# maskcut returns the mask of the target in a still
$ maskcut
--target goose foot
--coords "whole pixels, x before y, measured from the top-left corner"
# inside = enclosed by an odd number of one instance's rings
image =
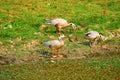
[[[62,55],[58,55],[58,57],[62,58],[64,56]]]
[[[58,56],[54,55],[53,54],[52,58],[56,58]]]

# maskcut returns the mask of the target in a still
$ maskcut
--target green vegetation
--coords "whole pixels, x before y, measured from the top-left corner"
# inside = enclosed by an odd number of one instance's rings
[[[113,58],[109,59],[96,59],[88,60],[90,59],[84,60],[56,60],[56,63],[49,62],[47,63],[44,61],[36,63],[23,64],[17,65],[6,65],[1,68],[2,69],[0,78],[2,78],[4,80],[28,80],[26,79],[33,80],[65,80],[110,80],[108,79],[115,80],[119,80],[120,76],[119,77],[120,65],[120,60],[116,58],[117,59],[112,59]]]
[[[120,2],[116,0],[117,1],[90,1],[88,0],[84,1],[74,0],[76,1],[68,0],[70,1],[66,0],[63,1],[59,0],[54,1],[48,0],[45,1],[41,0],[42,1],[34,0],[27,0],[23,1],[15,0],[11,0],[9,1],[1,1],[0,6],[1,7],[0,14],[0,21],[1,31],[0,29],[1,35],[0,33],[1,39],[10,38],[14,39],[18,37],[23,37],[23,35],[26,39],[26,40],[35,38],[34,32],[41,32],[43,31],[39,29],[43,23],[44,25],[44,19],[48,18],[52,18],[61,17],[67,19],[68,21],[72,21],[76,24],[82,26],[80,27],[84,27],[84,31],[86,31],[86,29],[92,29],[103,32],[107,29],[118,29],[119,27],[120,22],[119,21],[120,16],[119,11],[119,6]],[[55,34],[53,28],[46,32],[49,32],[46,34]],[[11,24],[12,28],[10,30],[9,27]],[[79,31],[76,32],[80,32],[80,29]],[[40,35],[39,37],[41,37]]]
[[[0,80],[118,80],[120,79],[119,75],[120,69],[120,0],[52,0],[0,0]],[[76,31],[72,31],[72,27],[68,27],[62,30],[62,31],[67,37],[65,40],[65,44],[61,51],[64,55],[66,59],[58,59],[54,61],[56,62],[51,62],[50,56],[43,54],[50,53],[49,49],[40,44],[41,42],[53,39],[57,39],[59,35],[55,34],[55,26],[45,24],[45,20],[50,18],[63,18],[69,21],[74,22],[77,26]],[[89,30],[95,30],[101,32],[109,38],[102,49],[101,44],[96,48],[92,49],[88,47],[88,43],[86,42],[85,33]],[[68,38],[69,34],[72,34],[72,38],[76,40],[75,42],[70,42]],[[1,65],[2,64],[8,64],[6,65]]]

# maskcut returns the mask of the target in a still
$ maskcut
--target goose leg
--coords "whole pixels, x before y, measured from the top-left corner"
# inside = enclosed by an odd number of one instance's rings
[[[58,57],[62,57],[64,56],[60,54],[60,50],[58,48],[57,53],[58,53]]]
[[[56,33],[58,34],[62,34],[60,32],[59,24],[57,24],[55,25],[56,29]]]
[[[97,44],[97,40],[98,38],[97,36],[94,40],[94,41],[92,45],[94,48]]]
[[[96,46],[96,42],[95,41],[92,43],[92,47],[95,47]]]
[[[89,46],[92,47],[92,43],[93,42],[89,41]]]
[[[56,58],[56,56],[54,54],[55,50],[54,52],[54,49],[51,49],[53,59],[54,58]]]
[[[56,28],[56,32],[57,34],[61,34],[60,30],[57,26]]]

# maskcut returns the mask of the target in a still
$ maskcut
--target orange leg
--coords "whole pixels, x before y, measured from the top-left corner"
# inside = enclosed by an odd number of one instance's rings
[[[92,45],[92,47],[95,47],[97,44],[95,40]]]
[[[93,44],[92,45],[94,48],[97,44],[98,37],[97,36],[94,40]]]
[[[58,57],[64,57],[60,54],[60,50],[58,48],[57,53],[58,53]]]
[[[57,24],[55,25],[56,29],[56,33],[58,34],[61,34],[59,26],[59,24]]]
[[[56,33],[59,34],[61,34],[60,30],[57,26],[56,31]]]
[[[54,49],[51,49],[53,59],[54,58],[56,58],[56,56],[54,54],[55,50],[54,52]]]

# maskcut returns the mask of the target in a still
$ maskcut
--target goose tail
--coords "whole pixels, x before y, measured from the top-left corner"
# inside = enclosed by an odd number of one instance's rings
[[[53,19],[45,19],[45,23],[47,24],[51,24]]]
[[[92,33],[87,33],[84,35],[88,36]]]
[[[47,42],[43,42],[41,43],[45,46],[49,46],[49,43]]]

